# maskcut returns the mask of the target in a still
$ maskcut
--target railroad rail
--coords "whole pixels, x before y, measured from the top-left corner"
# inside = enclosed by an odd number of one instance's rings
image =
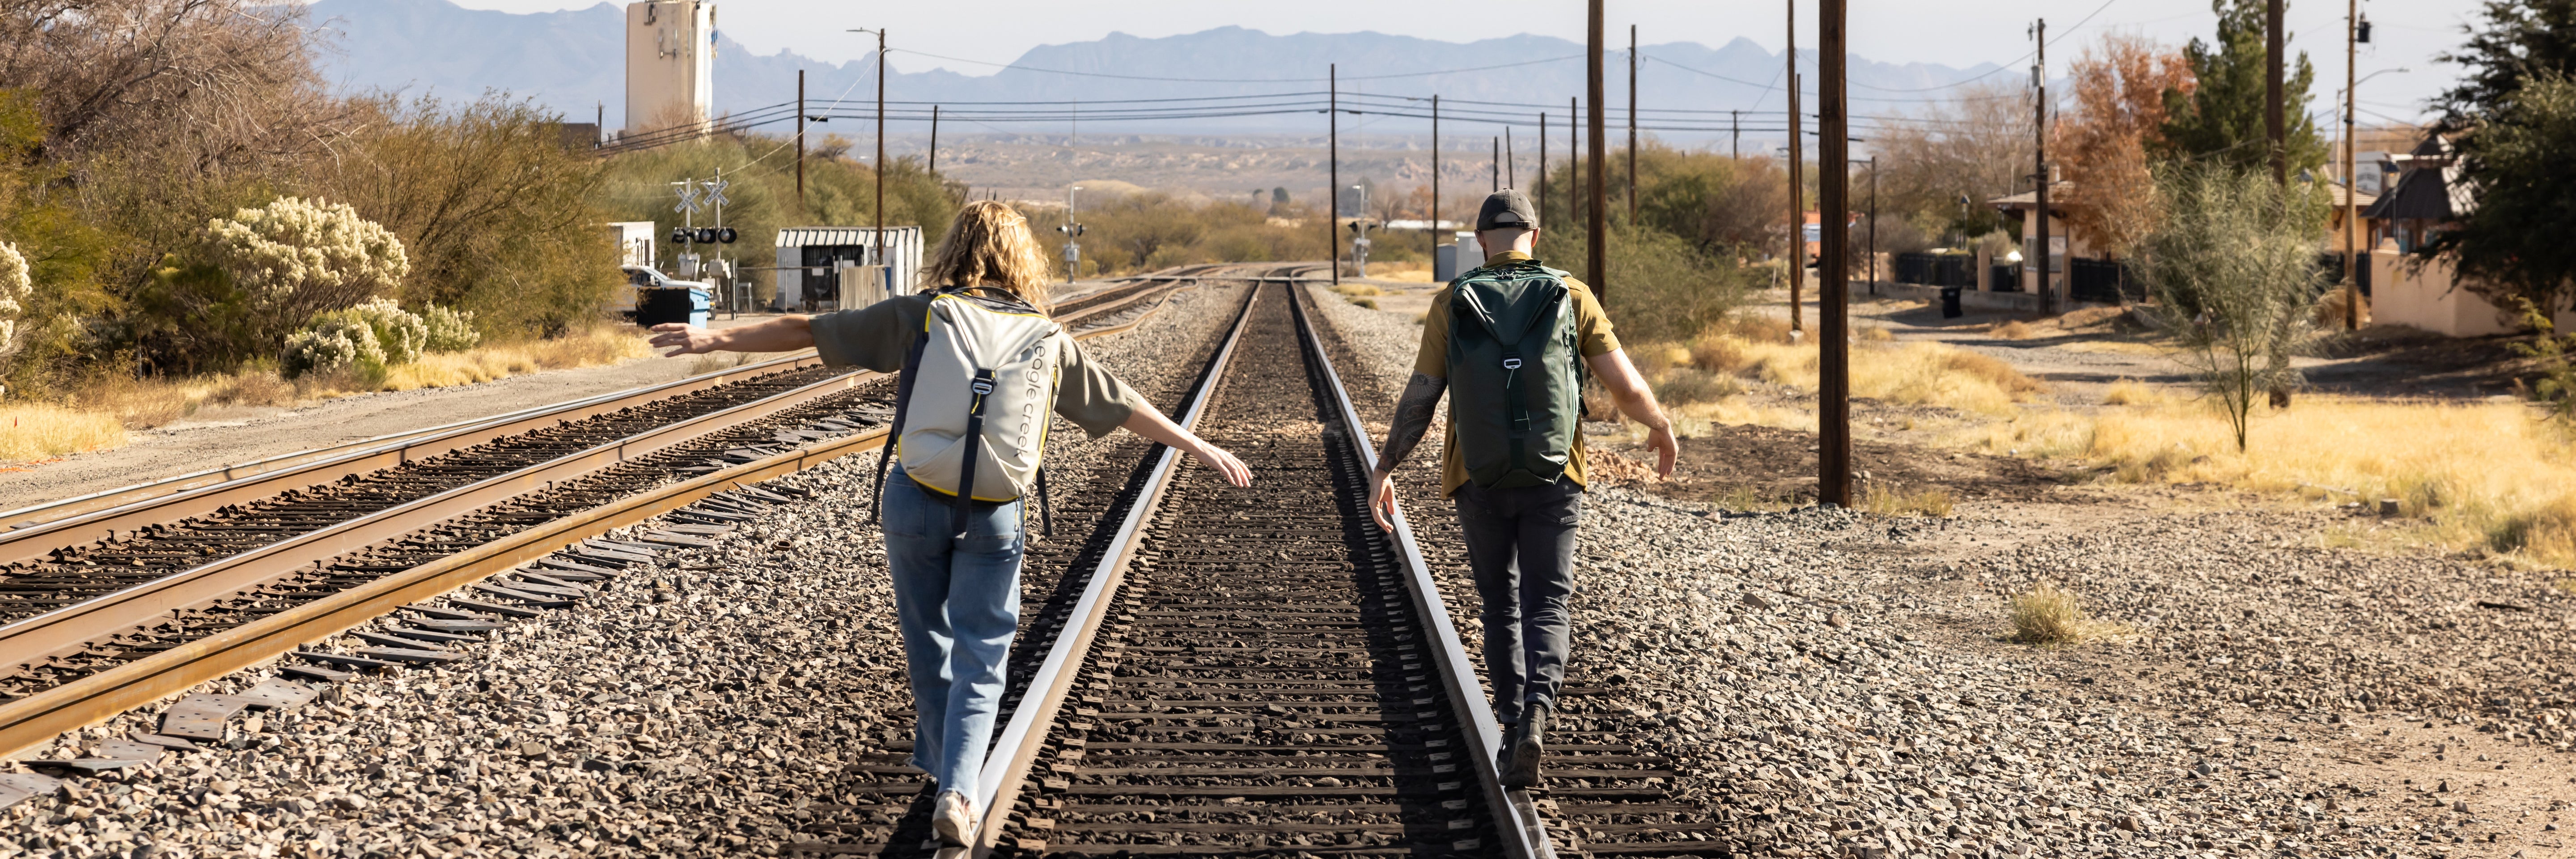
[[[193,486],[174,480],[122,504],[81,512],[0,536],[0,692],[0,755],[337,633],[417,600],[454,590],[587,539],[694,503],[737,484],[761,480],[879,446],[890,393],[879,374],[831,372],[807,353],[660,386],[448,427],[339,455],[321,455],[239,479]],[[1057,315],[1080,338],[1133,329],[1173,291],[1199,279],[1142,280]]]
[[[1065,580],[1049,610],[1024,627],[1022,652],[1045,656],[1027,676],[982,769],[983,855],[1285,855],[1554,856],[1538,807],[1527,793],[1502,789],[1492,759],[1500,734],[1433,578],[1403,525],[1381,532],[1364,511],[1368,442],[1292,285],[1257,286],[1223,345],[1215,349],[1180,421],[1240,456],[1255,473],[1255,490],[1240,492],[1162,448],[1129,486],[1124,514],[1088,542],[1089,574]],[[917,777],[877,780],[851,792],[879,800],[815,807],[814,840],[788,845],[795,852],[925,856],[921,783]],[[901,750],[889,750],[852,769],[891,774]]]

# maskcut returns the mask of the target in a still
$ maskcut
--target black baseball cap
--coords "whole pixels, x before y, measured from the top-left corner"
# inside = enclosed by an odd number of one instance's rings
[[[1484,200],[1476,221],[1475,230],[1479,232],[1497,229],[1536,229],[1539,225],[1536,210],[1527,195],[1518,189],[1506,189],[1491,194]]]

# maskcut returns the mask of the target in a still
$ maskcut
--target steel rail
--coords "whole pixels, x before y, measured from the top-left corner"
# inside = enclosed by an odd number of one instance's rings
[[[440,595],[553,553],[565,546],[681,508],[740,482],[766,480],[883,446],[884,429],[872,429],[646,491],[519,531],[480,546],[388,576],[0,705],[0,758],[50,740],[62,732],[90,725],[188,688],[274,658],[305,644],[333,636],[407,604]],[[1142,322],[1141,318],[1120,326],[1073,332],[1077,340],[1128,331]],[[816,384],[855,385],[877,374],[852,373]],[[735,407],[747,409],[770,399]],[[0,641],[0,650],[15,651]]]
[[[785,411],[878,378],[883,374],[860,372],[842,374],[766,398],[662,426],[231,555],[134,586],[0,626],[0,653],[17,662],[31,662],[81,649],[85,644],[141,625],[174,611],[199,607],[273,581],[296,570],[484,508]]]
[[[60,514],[50,521],[0,533],[0,565],[35,560],[54,551],[128,535],[144,527],[205,515],[227,506],[275,496],[285,491],[328,483],[349,474],[381,470],[570,421],[579,420],[759,376],[818,365],[821,361],[808,350],[802,353],[654,385],[334,446],[304,451],[1,513],[0,521],[32,515]]]
[[[1503,787],[1495,758],[1502,739],[1500,727],[1450,616],[1440,589],[1420,551],[1400,502],[1394,504],[1390,537],[1399,547],[1420,623],[1437,633],[1439,645],[1433,652],[1453,706],[1472,729],[1465,732],[1472,765],[1485,789],[1489,808],[1509,809],[1512,825],[1500,826],[1507,854],[1524,859],[1551,859],[1556,855],[1528,791]],[[1366,472],[1377,457],[1366,426],[1339,377],[1306,310],[1303,289],[1290,285],[1291,306],[1300,331],[1302,344],[1309,351],[1340,410],[1343,426]]]
[[[1018,704],[979,771],[980,796],[973,797],[982,814],[975,855],[990,856],[995,839],[1007,823],[1009,808],[997,798],[1018,794],[1047,737],[1047,729],[1077,675],[1107,609],[1139,547],[1144,528],[1181,463],[1181,452],[1162,445],[1151,471],[1066,619],[1066,627],[1056,635],[1045,661],[1034,671]],[[1192,394],[1190,405],[1175,421],[1183,429],[1192,429],[1211,404],[1260,297],[1256,288],[1244,302],[1233,325]]]

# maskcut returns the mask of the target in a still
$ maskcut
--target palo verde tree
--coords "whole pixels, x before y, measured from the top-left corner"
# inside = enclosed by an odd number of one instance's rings
[[[2314,302],[2326,285],[2324,272],[2315,264],[2315,237],[2323,230],[2327,206],[2315,186],[2303,182],[2284,187],[2271,181],[2267,170],[2238,168],[2221,163],[2178,163],[2158,168],[2158,191],[2168,215],[2139,247],[2139,272],[2157,299],[2149,308],[2175,337],[2175,357],[2199,376],[2208,394],[2227,416],[2240,452],[2246,447],[2251,412],[2257,398],[2289,390],[2300,378],[2287,359],[2308,349],[2316,340]]]
[[[2545,308],[2566,308],[2576,297],[2576,244],[2566,241],[2568,225],[2576,222],[2576,172],[2567,169],[2576,152],[2576,0],[2493,0],[2484,8],[2484,20],[2465,45],[2441,59],[2467,68],[2462,82],[2437,100],[2457,155],[2459,176],[2476,203],[2418,250],[2424,258],[2449,257],[2471,287],[2502,307],[2520,300]]]

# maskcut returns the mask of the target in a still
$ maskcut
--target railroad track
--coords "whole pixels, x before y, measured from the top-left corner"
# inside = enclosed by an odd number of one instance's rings
[[[891,390],[879,374],[831,372],[807,353],[665,385],[401,436],[371,447],[282,457],[237,479],[203,483],[214,471],[102,494],[41,511],[65,514],[0,536],[0,755],[331,635],[420,599],[453,590],[616,528],[684,507],[732,486],[797,470],[879,445]],[[1165,277],[1102,291],[1057,315],[1082,338],[1132,329],[1191,277]]]
[[[1062,581],[1036,636],[1025,635],[1017,652],[1039,661],[1024,681],[983,769],[986,853],[1005,856],[1287,855],[1554,856],[1532,797],[1500,788],[1491,760],[1499,732],[1438,591],[1404,527],[1380,532],[1363,509],[1368,441],[1345,431],[1357,420],[1290,287],[1257,289],[1226,343],[1215,351],[1182,419],[1243,458],[1255,473],[1255,489],[1241,492],[1162,449],[1127,489],[1131,501],[1117,525],[1086,542],[1089,574]],[[818,815],[798,853],[929,855],[917,777],[902,777],[891,750],[852,769],[879,773],[842,791],[855,801],[809,807]]]

